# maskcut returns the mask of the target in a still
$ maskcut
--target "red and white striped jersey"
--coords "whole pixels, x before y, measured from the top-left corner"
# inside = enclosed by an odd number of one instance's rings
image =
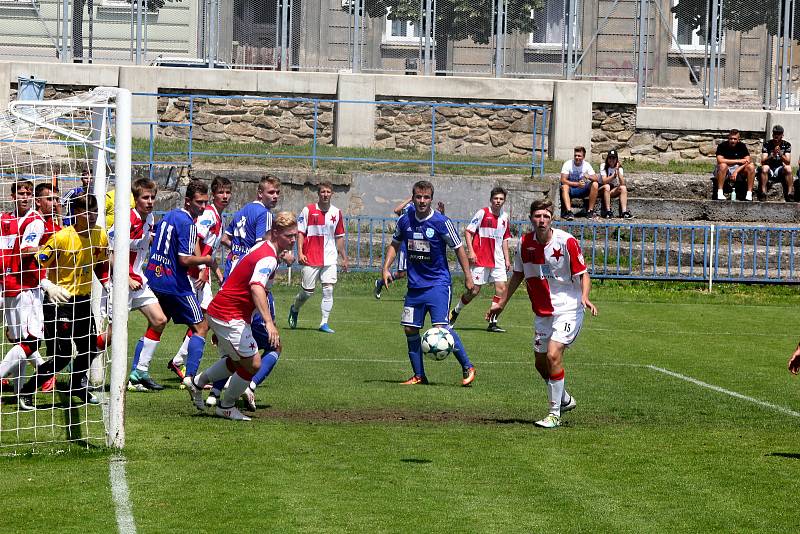
[[[6,275],[4,279],[4,295],[10,297],[17,296],[21,290],[37,288],[44,273],[37,262],[35,253],[23,256],[20,251],[33,248],[36,252],[42,242],[41,240],[45,230],[44,221],[41,215],[36,210],[31,209],[23,216],[17,219],[17,238],[14,243],[11,253],[10,263],[7,267]]]
[[[0,215],[0,269],[0,277],[5,277],[12,267],[12,261],[13,249],[18,237],[18,217],[13,213],[5,212]]]
[[[587,269],[578,241],[567,232],[554,228],[552,237],[547,244],[541,244],[536,240],[534,232],[524,234],[520,241],[514,264],[513,270],[524,274],[528,293],[534,313],[538,316],[551,316],[558,313],[576,311],[582,308],[581,297],[582,292],[580,277]]]
[[[130,247],[129,276],[144,285],[147,285],[147,280],[144,274],[144,267],[147,263],[149,259],[150,244],[154,225],[154,216],[151,212],[144,220],[137,210],[133,208],[130,211]],[[109,232],[109,243],[113,251],[115,235],[114,227],[112,226]]]
[[[251,295],[250,286],[259,285],[270,291],[278,264],[277,252],[271,243],[267,241],[263,241],[254,247],[242,258],[238,262],[231,272],[220,290],[208,306],[207,313],[219,320],[226,321],[238,319],[243,320],[249,324],[256,309]]]
[[[61,229],[61,227],[58,222],[55,216],[51,216],[48,218],[43,217],[45,230],[40,241],[40,245],[46,243],[52,235]]]
[[[200,246],[200,255],[213,255],[217,250],[219,246],[223,231],[223,222],[220,214],[213,204],[209,204],[201,215],[197,219],[195,223],[197,231],[198,242]],[[189,275],[196,279],[200,277],[200,270],[198,266],[193,266],[188,269]]]
[[[511,238],[508,215],[504,212],[495,217],[490,208],[484,207],[476,212],[466,229],[474,234],[471,244],[477,258],[476,266],[491,268],[505,266],[505,258],[503,252],[503,241]]]
[[[307,265],[318,267],[334,265],[337,263],[337,252],[335,239],[345,234],[342,216],[339,209],[331,205],[327,212],[322,212],[317,204],[309,204],[302,211],[297,220],[298,231],[304,235],[303,252],[307,258]]]

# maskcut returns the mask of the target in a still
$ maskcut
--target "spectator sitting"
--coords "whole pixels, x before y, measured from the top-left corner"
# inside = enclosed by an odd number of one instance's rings
[[[768,186],[770,182],[779,181],[784,184],[784,198],[789,201],[794,200],[794,188],[791,164],[791,144],[783,139],[784,129],[781,125],[774,125],[772,132],[772,139],[764,143],[761,156],[761,172],[759,176],[759,189],[757,195],[759,201],[766,200]]]
[[[726,180],[730,180],[734,189],[730,200],[735,200],[735,186],[738,175],[742,172],[747,182],[747,191],[745,200],[752,201],[752,194],[755,177],[755,166],[752,162],[747,146],[740,139],[740,133],[736,128],[729,131],[728,139],[717,146],[716,155],[717,164],[714,171],[717,191],[715,200],[726,200],[723,190]]]
[[[563,165],[560,173],[561,183],[562,217],[566,220],[574,220],[571,204],[571,199],[576,198],[588,199],[584,205],[586,216],[591,219],[595,218],[594,206],[598,196],[599,186],[595,172],[590,164],[585,161],[586,149],[582,146],[576,146],[574,150],[574,159],[566,161]]]
[[[620,217],[631,220],[633,216],[627,208],[627,189],[624,178],[624,173],[616,150],[610,150],[607,155],[604,162],[600,165],[599,191],[602,195],[604,209],[603,216],[610,219],[613,215],[613,210],[611,203],[611,198],[619,198],[620,210]]]

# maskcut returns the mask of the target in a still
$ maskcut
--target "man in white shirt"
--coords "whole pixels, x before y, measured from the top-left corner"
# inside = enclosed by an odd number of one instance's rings
[[[574,158],[565,162],[562,167],[560,175],[561,183],[562,217],[566,220],[570,221],[574,219],[574,213],[572,212],[571,199],[576,198],[586,199],[584,206],[587,218],[594,219],[596,215],[594,209],[599,189],[599,184],[595,172],[590,164],[585,161],[586,149],[582,146],[575,146],[574,151]]]

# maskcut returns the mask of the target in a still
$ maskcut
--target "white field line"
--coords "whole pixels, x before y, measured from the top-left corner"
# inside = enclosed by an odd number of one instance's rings
[[[408,360],[400,358],[396,359],[381,359],[375,358],[371,359],[359,358],[306,358],[302,357],[286,358],[282,357],[280,361],[294,362],[292,363],[315,362],[374,363],[383,363],[403,365],[408,365]],[[570,362],[569,366],[576,366],[580,367],[584,366],[593,367],[648,367],[642,364],[619,362],[621,363],[598,363]],[[533,357],[529,360],[509,361],[490,361],[480,360],[479,365],[533,365]]]
[[[654,371],[665,374],[717,392],[767,408],[771,410],[795,417],[800,417],[800,412],[795,411],[785,407],[777,405],[751,397],[711,384],[699,380],[694,378],[659,367],[652,365],[645,366]]]
[[[119,534],[135,534],[136,530],[125,469],[125,457],[117,454],[110,457],[109,476],[112,496],[115,507],[116,518]]]

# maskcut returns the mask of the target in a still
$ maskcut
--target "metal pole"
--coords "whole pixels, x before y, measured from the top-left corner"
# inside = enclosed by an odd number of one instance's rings
[[[505,16],[505,0],[497,0],[495,4],[496,14],[496,19],[492,21],[495,28],[495,70],[494,74],[497,79],[503,76],[503,57],[502,52],[504,48],[504,44],[505,36],[503,31]]]
[[[352,73],[359,73],[361,70],[361,65],[362,61],[361,56],[362,24],[362,0],[355,0],[354,5],[354,17],[353,48]]]
[[[791,65],[789,55],[792,39],[791,40],[790,27],[791,18],[789,15],[792,9],[793,0],[783,0],[781,13],[783,20],[783,37],[779,42],[781,45],[781,76],[780,81],[781,85],[780,110],[784,111],[787,107],[789,78]]]
[[[646,16],[646,4],[647,0],[639,0],[638,4],[639,10],[638,23],[639,37],[638,41],[637,88],[637,105],[640,105],[644,99],[645,84],[646,38],[646,28],[645,24]]]
[[[207,68],[213,69],[215,66],[217,51],[218,35],[218,28],[219,6],[217,0],[210,0],[207,14],[209,18],[208,54],[207,61]]]
[[[61,47],[61,62],[69,62],[69,36],[70,4],[69,0],[62,0],[62,24]]]
[[[566,14],[566,27],[565,32],[567,40],[567,79],[573,79],[575,72],[575,31],[577,28],[576,20],[577,0],[569,0],[566,4],[568,7],[568,11]]]
[[[142,6],[144,0],[136,0],[136,41],[135,64],[140,65],[142,64],[142,42],[143,4]]]
[[[719,52],[718,47],[718,36],[719,30],[718,26],[719,0],[712,0],[711,27],[710,54],[709,94],[708,97],[708,107],[716,107],[717,83],[718,57]]]
[[[431,36],[434,23],[433,16],[434,18],[433,0],[425,0],[425,10],[424,27],[425,31],[424,40],[424,75],[432,75],[432,40]]]

